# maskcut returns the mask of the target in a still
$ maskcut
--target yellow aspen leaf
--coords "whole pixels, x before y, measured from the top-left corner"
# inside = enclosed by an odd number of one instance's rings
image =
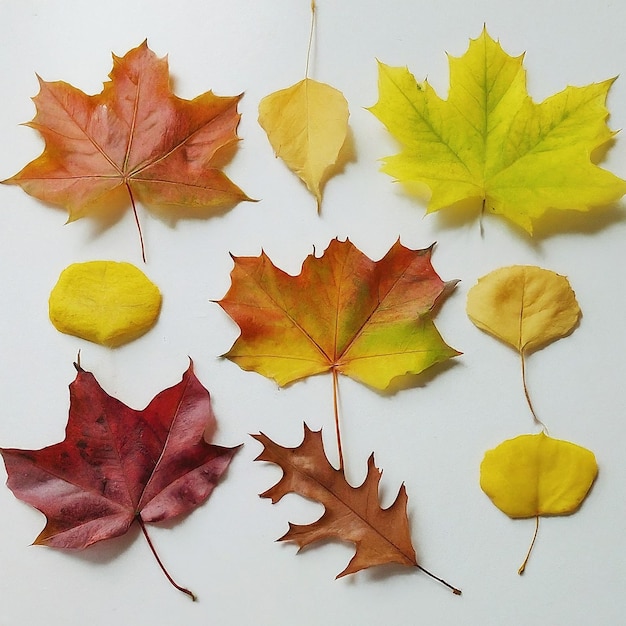
[[[471,321],[478,327],[508,344],[518,351],[521,360],[522,380],[524,392],[529,408],[535,421],[545,428],[535,411],[527,388],[525,356],[531,352],[537,350],[558,339],[566,336],[574,330],[580,319],[581,312],[574,293],[567,278],[552,271],[537,267],[516,265],[497,269],[483,277],[468,291],[467,304],[467,314]]]
[[[613,79],[580,87],[568,87],[538,104],[527,94],[523,55],[511,57],[484,30],[478,38],[470,41],[469,49],[461,58],[449,57],[450,87],[447,101],[440,98],[428,82],[417,82],[407,68],[379,65],[379,100],[370,110],[400,143],[403,151],[384,160],[383,171],[402,182],[425,184],[431,192],[427,212],[433,212],[464,201],[472,202],[487,212],[502,215],[532,235],[534,221],[550,209],[568,209],[582,211],[618,200],[626,191],[626,182],[595,164],[593,151],[608,142],[615,134],[606,124],[608,113],[605,103]]]
[[[578,323],[581,313],[573,291],[567,278],[552,271],[533,266],[516,265],[497,269],[479,279],[478,283],[470,289],[467,299],[467,315],[476,326],[510,345],[521,353],[529,353],[571,333]]]
[[[512,518],[536,518],[535,533],[528,552],[519,572],[523,573],[536,538],[540,516],[567,515],[576,511],[587,495],[598,473],[598,467],[594,454],[587,449],[567,441],[552,438],[542,432],[534,435],[522,435],[506,441],[486,453],[480,467],[480,485],[496,507]]]
[[[499,509],[512,518],[528,518],[538,516],[569,514],[577,510],[586,496],[597,475],[598,469],[594,454],[587,449],[567,441],[553,438],[543,433],[522,435],[506,441],[486,453],[480,467],[480,484],[482,489]]]
[[[276,155],[281,158],[292,171],[297,174],[317,200],[318,211],[321,205],[323,185],[331,168],[335,165],[347,135],[349,111],[347,101],[340,91],[329,85],[309,78],[305,79],[291,86],[273,93],[262,99],[259,106],[259,123],[265,131]]]
[[[109,261],[92,261],[70,265],[61,274],[49,297],[49,317],[54,326],[61,332],[79,337],[105,346],[116,347],[134,340],[148,331],[155,323],[160,312],[161,296],[159,289],[137,268],[129,263]]]

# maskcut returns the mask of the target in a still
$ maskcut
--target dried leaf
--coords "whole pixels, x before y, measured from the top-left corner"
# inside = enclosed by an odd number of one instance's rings
[[[288,493],[295,493],[325,505],[325,512],[319,520],[311,524],[303,525],[289,524],[289,531],[279,540],[295,542],[300,548],[322,539],[337,539],[354,543],[357,551],[348,565],[336,578],[370,567],[386,563],[396,563],[407,566],[418,566],[411,540],[406,510],[407,498],[405,487],[401,487],[393,504],[387,509],[380,508],[378,492],[381,473],[375,466],[372,454],[369,459],[367,475],[361,486],[355,488],[348,484],[342,471],[334,469],[328,461],[323,448],[321,431],[312,431],[305,425],[303,442],[297,448],[285,448],[275,443],[263,434],[252,436],[264,445],[264,451],[255,459],[279,464],[284,473],[280,481],[261,495],[275,503]]]
[[[528,551],[518,573],[524,572],[537,536],[540,516],[566,515],[576,511],[587,495],[598,473],[598,468],[595,457],[591,451],[567,441],[554,439],[543,432],[535,435],[522,435],[506,441],[486,453],[480,467],[480,486],[498,508],[512,518],[536,518],[535,531]]]
[[[506,441],[486,453],[480,467],[480,486],[498,508],[512,518],[526,518],[538,516],[569,514],[577,510],[586,496],[597,475],[598,469],[594,454],[586,449],[567,441],[552,438],[543,433],[532,435],[522,435]]]
[[[158,59],[145,42],[121,58],[114,55],[113,70],[100,95],[90,96],[64,82],[47,82],[40,79],[40,92],[34,99],[37,110],[35,118],[27,125],[39,131],[45,141],[45,151],[5,183],[18,184],[28,193],[44,201],[64,207],[71,222],[103,207],[109,210],[119,205],[120,197],[129,196],[134,209],[136,199],[151,207],[167,207],[175,217],[181,206],[199,216],[208,208],[223,208],[250,199],[217,168],[216,151],[237,141],[236,129],[240,118],[236,108],[241,96],[219,97],[209,91],[189,101],[176,96],[171,92],[167,59]]]
[[[581,312],[574,293],[567,278],[552,271],[533,266],[510,266],[497,269],[479,279],[478,283],[470,289],[467,299],[467,315],[476,326],[510,345],[520,353],[529,353],[571,333],[578,324]]]
[[[159,289],[134,265],[109,261],[93,261],[69,265],[61,274],[49,297],[49,318],[58,331],[111,347],[115,347],[129,342],[144,334],[156,323],[161,308],[161,295]]]
[[[396,562],[414,565],[458,594],[459,590],[416,564],[406,523],[404,488],[390,509],[380,511],[377,495],[379,474],[370,458],[367,478],[361,487],[354,489],[346,483],[343,472],[344,464],[338,406],[338,374],[342,373],[377,389],[386,389],[394,378],[407,373],[417,374],[433,364],[460,354],[444,343],[432,321],[435,307],[447,294],[456,282],[443,283],[430,264],[431,249],[412,251],[397,242],[381,260],[373,262],[348,241],[341,242],[334,239],[321,257],[307,256],[299,276],[291,276],[275,267],[264,253],[257,257],[235,257],[231,288],[219,303],[241,328],[241,335],[225,356],[244,369],[255,371],[284,385],[318,373],[332,372],[333,402],[340,469],[334,470],[327,461],[319,433],[312,435],[306,430],[303,444],[295,449],[282,448],[263,435],[256,436],[267,448],[259,458],[277,463],[286,471],[283,480],[263,495],[277,500],[289,490],[316,499],[326,506],[327,513],[316,523],[305,527],[293,526],[284,538],[296,541],[301,546],[333,534],[357,544],[356,555],[342,575],[383,562]],[[329,495],[338,496],[341,507]]]
[[[510,266],[495,270],[483,277],[470,289],[467,299],[467,313],[472,322],[479,328],[491,334],[516,349],[520,356],[523,390],[534,421],[545,429],[545,425],[538,417],[531,400],[526,380],[526,355],[572,332],[579,322],[581,312],[573,291],[567,278],[549,270],[533,266]]]
[[[409,373],[416,374],[433,365],[460,354],[445,343],[432,322],[433,306],[446,296],[455,282],[444,283],[435,272],[430,261],[432,248],[413,251],[397,242],[381,260],[373,262],[348,241],[342,242],[334,239],[322,257],[307,256],[299,276],[291,276],[275,267],[264,253],[257,257],[235,257],[230,290],[219,303],[241,328],[241,335],[225,356],[246,370],[255,371],[283,385],[322,372],[336,371],[378,389],[386,389],[393,378]]]
[[[164,521],[192,511],[208,498],[238,449],[209,444],[204,439],[204,432],[215,430],[215,419],[211,407],[209,394],[195,376],[191,363],[180,383],[159,393],[143,411],[134,410],[107,394],[92,375],[77,365],[78,374],[70,387],[70,412],[64,441],[39,450],[1,449],[8,476],[7,485],[19,499],[40,510],[47,518],[46,526],[33,543],[59,548],[82,549],[99,541],[123,535],[136,520],[145,532],[145,523]],[[190,591],[175,586],[192,596]]]
[[[532,234],[533,222],[551,208],[583,211],[618,200],[626,191],[626,182],[596,165],[593,160],[594,150],[606,144],[615,135],[606,124],[608,113],[605,104],[612,79],[582,87],[569,87],[537,105],[527,93],[523,56],[511,57],[483,30],[481,36],[471,41],[467,53],[459,58],[450,57],[450,88],[447,100],[442,100],[426,80],[419,84],[406,68],[395,68],[379,63],[379,100],[370,110],[402,145],[402,153],[384,159],[383,171],[402,182],[424,184],[432,191],[427,212],[433,212],[471,199],[488,212],[502,215]]]
[[[347,136],[349,111],[347,102],[342,93],[330,85],[307,78],[286,89],[280,90],[264,97],[259,106],[259,123],[265,131],[277,156],[283,159],[288,167],[297,174],[317,200],[319,210],[322,200],[322,186],[332,166],[336,164],[338,156]]]

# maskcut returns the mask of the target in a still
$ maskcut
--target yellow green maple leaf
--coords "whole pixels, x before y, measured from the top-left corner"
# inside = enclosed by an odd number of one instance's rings
[[[379,64],[379,100],[370,110],[402,145],[401,153],[384,159],[383,171],[401,182],[425,184],[432,192],[426,212],[434,212],[463,201],[473,200],[486,211],[502,215],[532,234],[534,221],[550,209],[568,209],[582,211],[616,201],[626,193],[626,182],[593,162],[593,151],[610,141],[614,134],[607,125],[606,98],[613,79],[580,87],[569,87],[538,104],[527,94],[523,55],[511,58],[485,29],[477,39],[471,40],[467,51],[461,58],[449,57],[450,87],[447,100],[440,98],[428,82],[417,82],[407,68]]]

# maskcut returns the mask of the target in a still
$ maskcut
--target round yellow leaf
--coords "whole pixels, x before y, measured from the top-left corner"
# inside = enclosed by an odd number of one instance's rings
[[[476,326],[509,344],[521,353],[536,350],[572,332],[579,320],[581,312],[574,293],[567,278],[552,271],[533,266],[516,266],[500,268],[479,279],[478,283],[470,289],[467,299],[467,315]]]
[[[54,326],[61,332],[111,347],[115,347],[131,341],[147,332],[157,320],[161,305],[161,295],[159,289],[137,268],[129,263],[108,261],[92,261],[69,265],[61,274],[49,297],[49,317]]]
[[[586,496],[597,475],[598,469],[594,454],[589,450],[567,441],[552,438],[543,433],[533,435],[522,435],[506,441],[486,453],[480,467],[480,484],[482,489],[499,509],[513,518],[526,518],[544,515],[560,515],[572,513],[578,508]]]

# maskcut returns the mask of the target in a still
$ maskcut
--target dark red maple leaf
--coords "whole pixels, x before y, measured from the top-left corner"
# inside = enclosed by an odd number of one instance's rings
[[[208,498],[239,447],[227,448],[205,442],[204,433],[214,431],[215,423],[208,392],[195,376],[192,362],[178,384],[160,392],[144,410],[134,410],[105,392],[92,374],[76,364],[77,375],[70,387],[70,410],[64,441],[38,450],[0,449],[8,473],[7,485],[16,497],[30,504],[46,515],[47,523],[33,544],[63,548],[82,549],[96,542],[124,534],[135,520],[139,524],[159,564],[172,584],[195,599],[192,593],[176,584],[165,569],[155,551],[146,530],[145,523],[163,521],[193,510]]]

